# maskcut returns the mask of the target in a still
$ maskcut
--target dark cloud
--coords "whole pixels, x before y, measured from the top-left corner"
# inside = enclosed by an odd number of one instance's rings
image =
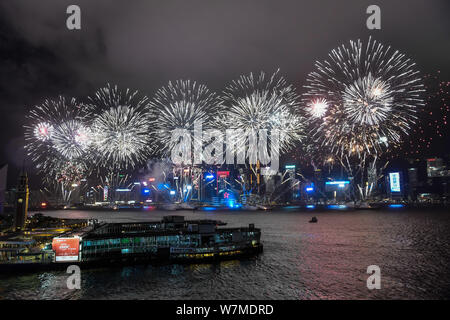
[[[300,80],[310,70],[315,59],[324,57],[330,49],[349,39],[366,38],[370,34],[417,58],[424,65],[435,69],[448,66],[449,37],[448,1],[408,1],[408,5],[400,1],[383,1],[378,3],[382,9],[382,31],[368,31],[365,26],[365,10],[371,1],[275,1],[271,0],[221,1],[190,0],[172,1],[134,1],[130,3],[100,0],[95,1],[85,0],[75,2],[82,8],[82,30],[78,32],[69,31],[65,27],[65,8],[74,1],[39,1],[39,5],[31,5],[29,0],[14,0],[2,5],[7,19],[24,39],[32,45],[46,47],[79,73],[82,79],[96,85],[105,81],[118,80],[151,90],[153,86],[174,78],[185,77],[194,77],[219,87],[225,82],[241,73],[266,69],[271,70],[281,67],[287,75]]]

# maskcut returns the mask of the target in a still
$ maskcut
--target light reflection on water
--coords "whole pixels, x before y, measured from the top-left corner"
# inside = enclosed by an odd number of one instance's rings
[[[443,210],[404,210],[300,212],[296,209],[285,211],[251,212],[236,211],[224,212],[179,211],[175,213],[194,219],[220,219],[232,226],[245,226],[251,223],[262,229],[262,240],[264,244],[264,253],[258,257],[239,261],[235,260],[211,264],[112,267],[82,270],[81,290],[70,290],[66,288],[67,274],[63,271],[44,272],[12,276],[0,275],[0,299],[370,299],[429,299],[450,297],[450,276],[448,272],[450,260],[450,214]],[[129,212],[47,211],[46,214],[59,217],[86,218],[92,217],[109,222],[128,222],[160,219],[164,215],[174,213],[155,211]],[[382,289],[370,291],[366,288],[366,267],[373,264],[381,266]],[[315,224],[307,223],[313,214],[320,221]]]

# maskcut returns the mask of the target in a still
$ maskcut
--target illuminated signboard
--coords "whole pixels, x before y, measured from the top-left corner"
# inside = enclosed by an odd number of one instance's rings
[[[217,173],[218,177],[223,178],[225,178],[229,176],[229,171],[218,171]]]
[[[210,173],[209,173],[205,175],[205,178],[208,180],[214,179],[214,175]]]
[[[349,184],[350,186],[350,181],[348,180],[340,180],[338,181],[329,181],[325,182],[325,185],[326,191],[335,191],[339,190],[343,191],[348,190]]]
[[[70,262],[79,260],[79,237],[74,237],[72,238],[54,238],[52,242],[52,249],[55,253],[55,262]]]
[[[305,191],[309,193],[314,192],[314,183],[310,183],[310,184],[306,186]]]
[[[400,176],[399,172],[392,172],[394,173],[389,173],[390,188],[391,192],[401,192],[400,180]]]
[[[108,186],[104,186],[103,193],[103,201],[107,201],[108,197]]]
[[[285,169],[295,169],[296,167],[296,165],[287,165],[286,164]]]
[[[348,184],[351,182],[347,180],[343,180],[345,181],[330,181],[326,182],[326,185],[336,185],[340,186],[343,185]]]

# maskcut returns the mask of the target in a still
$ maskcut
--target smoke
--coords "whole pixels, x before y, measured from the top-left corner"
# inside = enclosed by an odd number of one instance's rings
[[[153,178],[155,183],[161,183],[166,181],[168,176],[172,171],[173,165],[169,159],[150,160],[147,162],[143,172],[144,181],[149,181],[149,179]]]

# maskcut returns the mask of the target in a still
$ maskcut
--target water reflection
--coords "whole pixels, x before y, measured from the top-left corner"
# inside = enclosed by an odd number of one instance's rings
[[[313,211],[320,221],[316,224],[310,224],[311,212],[298,212],[295,207],[285,211],[257,212],[176,212],[192,219],[217,219],[225,221],[232,227],[253,223],[262,230],[264,253],[257,257],[240,261],[234,260],[205,264],[181,265],[116,267],[82,270],[81,290],[68,290],[66,284],[68,275],[63,271],[11,276],[0,275],[0,298],[5,299],[231,299],[366,299],[372,298],[383,299],[425,299],[448,298],[450,294],[448,266],[450,262],[450,214],[444,210],[429,212],[406,209],[378,211]],[[154,211],[148,212],[98,212],[74,211],[46,212],[59,217],[85,218],[91,217],[112,222],[158,220],[167,212]],[[370,291],[366,288],[366,267],[373,264],[380,265],[382,274],[382,289]]]

